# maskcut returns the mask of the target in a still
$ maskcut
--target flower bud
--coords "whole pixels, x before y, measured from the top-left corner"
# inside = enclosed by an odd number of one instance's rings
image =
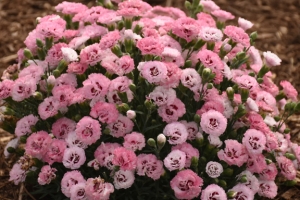
[[[297,103],[295,107],[294,108],[295,113],[296,112],[300,112],[300,103]]]
[[[157,137],[157,144],[159,149],[162,149],[166,142],[166,136],[163,134],[159,134]]]
[[[186,9],[189,10],[193,9],[192,8],[192,4],[188,1],[185,1],[185,5],[184,3]]]
[[[43,43],[40,39],[36,39],[36,45],[41,48],[43,48],[44,44]]]
[[[285,153],[285,157],[286,157],[291,160],[295,160],[296,158],[294,154],[290,153]]]
[[[125,103],[120,103],[122,104],[117,105],[117,108],[119,112],[127,113],[128,109],[129,111],[130,109],[129,105]]]
[[[283,91],[280,91],[278,95],[276,95],[275,99],[277,100],[275,101],[279,101],[284,98],[285,98],[285,95]]]
[[[243,106],[242,104],[238,106],[238,108],[237,112],[236,112],[234,117],[237,119],[241,118],[243,116],[247,113],[244,104]]]
[[[192,65],[192,61],[190,60],[186,60],[186,61],[183,67],[185,69],[186,68],[190,68]]]
[[[133,32],[137,34],[140,34],[142,29],[144,28],[142,27],[141,26],[137,24],[134,29]]]
[[[33,97],[38,100],[43,100],[43,96],[41,92],[34,92]]]
[[[251,42],[252,40],[253,42],[257,39],[258,35],[256,30],[254,33],[253,31],[250,35]]]
[[[246,183],[248,180],[246,175],[244,175],[238,180],[242,183]]]
[[[296,106],[296,104],[292,102],[290,102],[286,104],[284,108],[285,111],[289,111],[289,112],[294,110],[294,109]]]
[[[15,153],[15,148],[11,147],[9,147],[6,149],[8,153]]]
[[[222,175],[227,176],[232,176],[233,174],[233,169],[229,168],[226,168],[226,170],[225,168],[222,174]]]
[[[252,77],[255,77],[255,73],[254,72],[250,72],[248,75]]]
[[[109,128],[105,128],[103,132],[103,134],[108,135],[110,134],[110,129]]]
[[[222,188],[226,188],[227,186],[227,182],[223,180],[219,180],[218,186],[219,184]]]
[[[263,66],[260,70],[257,75],[258,78],[263,78],[265,74],[269,72],[270,71],[269,67],[268,67],[265,65],[263,65]]]
[[[226,43],[226,44],[223,45],[222,48],[227,54],[232,48],[232,46],[231,45]]]
[[[200,163],[206,163],[207,161],[206,157],[202,156],[200,158]]]
[[[232,199],[236,197],[237,193],[238,192],[233,191],[229,191],[228,193],[227,191],[227,195],[228,199]]]
[[[26,143],[28,137],[25,135],[24,135],[20,137],[20,142],[24,144]]]
[[[50,85],[54,86],[56,82],[55,76],[51,75],[47,78],[47,84]]]
[[[135,119],[136,115],[136,112],[132,110],[127,110],[126,115],[129,119]]]
[[[136,85],[134,84],[130,84],[129,87],[129,88],[134,94],[136,91]]]
[[[125,18],[125,22],[124,23],[125,29],[131,29],[132,27],[132,20],[127,18]]]
[[[208,83],[207,85],[207,89],[212,89],[213,88],[213,84],[212,83]]]
[[[17,113],[12,109],[10,108],[5,106],[1,106],[0,108],[0,112],[6,115],[14,115]]]
[[[202,138],[197,138],[195,139],[197,144],[198,144],[199,147],[202,147],[204,144],[204,139]]]
[[[234,98],[234,89],[232,87],[228,87],[226,90],[226,93],[229,100],[232,101]]]
[[[56,69],[55,70],[54,69],[52,73],[55,78],[59,77],[61,73],[62,72],[58,72],[60,71]]]
[[[32,59],[33,58],[33,54],[32,53],[29,49],[25,48],[23,52],[24,56],[28,59]]]
[[[127,103],[128,102],[127,93],[125,92],[118,92],[118,95],[121,100],[123,103]]]
[[[268,159],[265,159],[267,164],[268,164],[268,165],[272,163],[272,160]]]
[[[290,186],[295,186],[297,184],[297,180],[288,180],[286,181],[285,181],[284,185],[288,186],[292,187]]]
[[[201,75],[204,80],[209,80],[210,78],[211,73],[212,73],[211,69],[207,68],[206,68],[204,69],[203,70],[202,75]]]
[[[117,25],[119,31],[121,31],[124,27],[124,21],[119,21]]]
[[[287,127],[284,131],[285,135],[286,134],[290,133],[290,129],[288,128]]]
[[[128,39],[130,40],[127,39],[126,38],[124,42],[125,46],[125,50],[127,53],[131,53],[133,46],[133,44],[132,40]]]
[[[120,45],[115,45],[115,46],[111,48],[111,50],[116,56],[121,57],[122,57],[123,54],[119,46]]]
[[[80,119],[81,121],[82,116],[80,114],[76,114],[74,118],[74,119],[77,123]]]
[[[280,121],[281,117],[280,119],[280,116],[275,116],[274,119],[276,122]]]
[[[150,138],[147,140],[147,144],[152,147],[156,148],[156,143],[154,139],[152,138]]]
[[[240,88],[241,99],[244,104],[247,100],[249,96],[249,90],[244,88]]]
[[[194,116],[194,120],[198,125],[200,122],[200,115],[196,114]]]
[[[264,83],[263,82],[263,78],[257,78],[257,82],[260,84]]]
[[[154,108],[155,106],[151,100],[145,100],[144,104],[148,110],[150,110]]]

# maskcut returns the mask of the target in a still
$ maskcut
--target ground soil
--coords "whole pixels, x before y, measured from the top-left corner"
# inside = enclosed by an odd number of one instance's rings
[[[256,47],[263,52],[268,50],[277,54],[282,60],[282,65],[272,69],[275,74],[274,79],[277,84],[282,80],[288,80],[300,91],[300,16],[299,10],[300,4],[300,0],[287,0],[283,1],[277,0],[241,0],[237,1],[221,0],[214,1],[223,9],[233,13],[236,17],[235,22],[239,16],[254,22],[255,26],[250,31],[258,31],[258,39],[256,43]],[[53,7],[63,0],[53,0],[49,1],[37,0],[0,0],[0,73],[10,65],[15,64],[16,53],[20,48],[24,47],[23,41],[31,30],[33,30],[35,25],[35,18],[55,12]],[[0,200],[7,200],[20,199],[18,200],[32,199],[25,188],[20,186],[15,186],[8,181],[8,172],[13,163],[14,159],[5,160],[3,157],[3,148],[12,136],[4,132],[0,132]],[[281,187],[279,191],[279,197],[276,199],[300,199],[299,191],[299,183],[297,187],[289,188]],[[294,141],[300,141],[300,120],[299,116],[294,116],[289,123],[292,131],[292,137]],[[158,0],[147,0],[153,4],[171,5],[177,7],[183,7],[183,0],[168,0],[164,1]],[[90,6],[94,5],[94,1],[80,0],[73,0],[76,2],[84,2]],[[298,171],[298,178],[300,173]]]

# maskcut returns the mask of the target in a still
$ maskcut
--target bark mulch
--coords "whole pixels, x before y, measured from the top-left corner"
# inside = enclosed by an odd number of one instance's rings
[[[277,54],[282,60],[282,65],[272,69],[275,74],[274,79],[277,84],[282,80],[289,80],[300,92],[300,75],[299,71],[300,67],[300,15],[299,10],[300,4],[300,0],[287,0],[283,1],[275,0],[241,0],[237,1],[221,0],[214,0],[222,9],[233,13],[236,17],[242,17],[251,21],[256,25],[249,31],[258,31],[258,39],[256,43],[256,47],[263,52],[268,50]],[[64,0],[53,0],[49,1],[37,0],[0,0],[0,73],[10,65],[14,64],[17,57],[16,53],[19,49],[24,47],[23,41],[30,31],[34,29],[36,18],[42,16],[55,13],[54,6]],[[9,171],[13,164],[15,158],[5,159],[3,155],[3,149],[5,145],[13,136],[0,130],[0,200],[20,200],[33,199],[24,186],[16,186],[12,183],[8,181],[9,175]],[[280,187],[278,198],[286,200],[293,199],[300,199],[300,182],[297,186],[290,188]],[[290,120],[289,125],[292,131],[292,138],[300,144],[300,116],[295,116]],[[147,0],[152,4],[170,5],[182,8],[184,0]],[[84,2],[90,6],[94,5],[94,1],[80,0],[72,0],[75,2]],[[300,178],[300,172],[298,172],[298,178]]]

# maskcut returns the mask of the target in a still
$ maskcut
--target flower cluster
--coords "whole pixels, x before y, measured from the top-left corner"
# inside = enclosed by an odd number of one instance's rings
[[[202,0],[186,1],[185,5],[191,16],[176,8],[153,7],[140,0],[105,0],[90,8],[80,3],[62,2],[54,8],[62,15],[50,15],[37,19],[37,28],[30,32],[25,41],[26,48],[18,52],[18,67],[13,74],[4,73],[0,87],[0,96],[3,106],[1,110],[8,116],[2,124],[4,129],[16,135],[15,139],[6,146],[5,155],[16,153],[20,158],[10,171],[10,180],[17,184],[26,180],[50,197],[55,198],[49,191],[60,191],[61,198],[67,197],[72,200],[113,199],[193,199],[209,200],[244,199],[250,200],[258,196],[273,198],[277,195],[277,176],[288,185],[295,185],[296,171],[300,166],[300,146],[290,141],[290,131],[285,125],[287,118],[300,110],[300,105],[297,101],[298,93],[288,81],[281,81],[282,90],[273,83],[270,68],[280,64],[281,60],[272,52],[263,52],[263,58],[253,45],[257,35],[256,31],[250,34],[246,32],[254,24],[243,18],[238,18],[238,26],[226,25],[226,21],[236,18],[232,14],[223,10],[212,1]]]

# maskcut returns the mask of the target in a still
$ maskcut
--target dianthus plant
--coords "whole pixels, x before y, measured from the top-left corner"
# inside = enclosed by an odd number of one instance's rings
[[[0,97],[3,101],[4,122],[1,127],[17,136],[6,147],[5,156],[15,153],[19,156],[10,173],[10,180],[17,184],[25,182],[32,194],[41,199],[66,199],[76,200],[113,199],[190,199],[249,200],[260,197],[275,198],[279,184],[295,185],[296,171],[300,164],[300,146],[290,141],[290,130],[284,125],[288,117],[300,110],[300,103],[296,103],[298,94],[289,81],[282,81],[279,88],[273,83],[270,68],[281,64],[280,57],[269,51],[261,53],[253,46],[258,33],[246,33],[254,25],[246,19],[238,18],[238,26],[226,25],[226,21],[235,18],[232,14],[221,9],[212,1],[196,0],[184,3],[190,16],[177,8],[152,6],[140,0],[105,0],[90,8],[80,3],[62,2],[54,8],[62,15],[50,15],[37,19],[37,27],[30,32],[25,41],[26,48],[18,52],[18,64],[11,66],[5,71],[0,84]]]

